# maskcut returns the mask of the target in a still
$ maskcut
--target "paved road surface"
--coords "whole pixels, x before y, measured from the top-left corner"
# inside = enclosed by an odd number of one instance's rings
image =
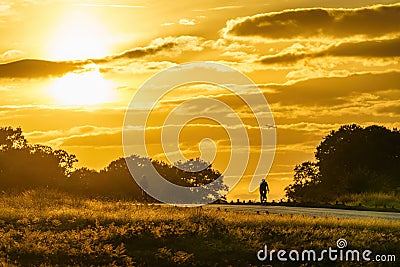
[[[354,218],[376,219],[393,220],[400,221],[400,213],[392,212],[364,211],[338,209],[320,208],[291,207],[277,206],[246,205],[229,205],[219,204],[217,205],[208,205],[204,207],[209,208],[219,208],[223,210],[256,213],[258,210],[261,214],[265,214],[267,211],[271,214],[294,215],[298,215],[322,217]]]

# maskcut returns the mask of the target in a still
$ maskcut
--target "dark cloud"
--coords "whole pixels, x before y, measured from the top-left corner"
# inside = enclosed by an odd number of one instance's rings
[[[313,55],[305,52],[290,52],[288,53],[282,53],[274,55],[261,57],[259,62],[266,64],[291,64],[308,57],[313,57]]]
[[[138,47],[113,55],[98,59],[91,59],[79,61],[62,61],[58,62],[32,59],[26,59],[3,64],[0,64],[0,78],[37,78],[53,76],[61,76],[69,72],[83,69],[85,65],[96,64],[105,64],[122,59],[132,60],[142,58],[148,56],[156,55],[163,52],[172,57],[185,51],[199,51],[203,49],[202,45],[202,38],[194,36],[179,36],[177,37],[172,37],[158,38],[152,41],[148,46],[142,47]]]
[[[390,113],[396,115],[400,115],[400,105],[399,103],[395,103],[397,104],[388,105],[384,107],[378,108],[377,110],[379,113],[386,114]]]
[[[400,26],[399,22],[400,12],[400,4],[394,4],[392,5],[380,5],[362,8],[347,9],[317,8],[298,9],[267,13],[246,17],[234,19],[227,22],[227,26],[223,30],[224,36],[236,36],[240,37],[253,36],[258,36],[266,39],[275,40],[306,39],[321,38],[372,37],[378,37],[400,33]]]
[[[330,47],[330,48],[319,54],[323,55],[336,56],[342,56],[365,57],[400,57],[400,39],[398,38],[396,39],[376,41],[370,41],[355,43],[343,43],[339,45]]]
[[[164,50],[169,50],[177,46],[177,42],[167,42],[163,44],[162,45],[149,47],[141,48],[137,48],[130,50],[124,52],[124,53],[114,56],[113,59],[126,58],[132,59],[133,58],[138,58],[146,56],[155,54]]]
[[[385,73],[373,73],[357,74],[346,77],[333,77],[315,78],[299,81],[293,84],[285,85],[278,85],[266,86],[276,91],[275,93],[265,93],[266,97],[269,103],[280,103],[284,105],[325,106],[345,104],[357,96],[366,93],[376,95],[378,101],[380,97],[379,92],[388,90],[392,90],[393,97],[397,97],[396,91],[400,91],[400,72],[394,71]],[[391,98],[390,95],[386,95],[384,100]]]
[[[40,60],[24,59],[26,60],[21,60],[3,64],[0,64],[0,78],[37,78],[53,76],[61,76],[69,72],[80,69],[83,63],[68,62],[54,62],[50,61]]]
[[[170,50],[177,46],[177,43],[173,42],[167,42],[158,46],[151,46],[135,48],[125,51],[122,53],[104,58],[102,59],[93,59],[92,61],[95,63],[103,63],[119,59],[134,59],[152,55],[156,54],[161,51]]]
[[[176,37],[172,37],[158,38],[152,41],[148,46],[142,47],[138,47],[122,52],[122,53],[106,57],[102,59],[92,59],[91,61],[95,63],[105,63],[120,59],[135,59],[142,58],[148,56],[152,56],[162,52],[171,53],[171,55],[179,54],[184,51],[196,51],[202,49],[201,44],[201,38],[194,36],[180,36]]]
[[[398,37],[397,39],[383,40],[376,41],[354,42],[342,43],[338,45],[333,45],[325,49],[326,50],[305,52],[306,51],[282,53],[274,55],[261,57],[260,61],[265,64],[290,64],[306,58],[315,58],[327,56],[348,57],[380,58],[396,57],[400,57],[400,40]]]

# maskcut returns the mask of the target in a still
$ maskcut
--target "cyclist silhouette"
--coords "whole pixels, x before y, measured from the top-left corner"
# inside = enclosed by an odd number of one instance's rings
[[[267,202],[267,193],[269,193],[269,188],[268,184],[265,179],[262,179],[262,180],[260,184],[260,203],[262,204]]]

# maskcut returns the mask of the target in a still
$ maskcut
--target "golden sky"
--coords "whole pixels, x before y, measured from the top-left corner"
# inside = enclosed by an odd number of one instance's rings
[[[400,4],[393,1],[170,1],[94,0],[83,1],[65,0],[24,0],[8,1],[0,0],[0,126],[21,126],[29,142],[51,145],[77,155],[80,166],[101,169],[111,161],[122,156],[122,127],[126,108],[138,88],[155,73],[177,64],[194,61],[212,61],[230,66],[244,73],[259,86],[270,105],[277,128],[277,147],[275,160],[268,178],[272,199],[280,199],[284,194],[283,189],[292,179],[294,165],[312,159],[315,148],[327,133],[343,124],[354,123],[362,125],[378,124],[391,128],[400,126],[400,23]],[[218,151],[214,166],[223,170],[229,155],[230,142],[225,132],[211,121],[191,121],[182,131],[181,148],[187,157],[199,157],[198,142],[208,136],[216,142]],[[205,96],[228,103],[244,119],[248,113],[246,106],[225,89],[191,85],[167,96],[154,112],[154,127],[178,103],[199,96]],[[256,199],[258,194],[248,192],[248,181],[256,161],[252,157],[243,181],[230,193],[229,198]],[[148,142],[149,148],[154,157],[164,158],[160,147],[160,128],[152,127]],[[257,145],[258,139],[252,128],[254,122],[249,118],[245,121],[251,143]]]

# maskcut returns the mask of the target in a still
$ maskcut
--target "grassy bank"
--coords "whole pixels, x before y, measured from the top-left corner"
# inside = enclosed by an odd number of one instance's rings
[[[4,194],[0,196],[0,263],[11,265],[55,265],[160,266],[259,266],[263,264],[257,260],[256,252],[267,244],[269,249],[310,249],[321,250],[336,246],[336,240],[343,237],[347,240],[349,248],[362,250],[369,249],[378,254],[394,254],[400,258],[400,222],[392,222],[372,220],[349,220],[330,218],[307,218],[299,217],[249,214],[196,208],[184,208],[150,205],[144,205],[127,202],[102,201],[71,197],[62,193],[39,191],[30,191],[23,194],[8,195]],[[320,265],[327,266],[329,261]]]
[[[383,193],[362,193],[360,194],[356,194],[346,195],[339,198],[338,201],[347,205],[352,206],[357,206],[361,204],[362,206],[370,208],[389,208],[393,207],[399,209],[400,209],[400,196],[395,196],[395,194]]]

